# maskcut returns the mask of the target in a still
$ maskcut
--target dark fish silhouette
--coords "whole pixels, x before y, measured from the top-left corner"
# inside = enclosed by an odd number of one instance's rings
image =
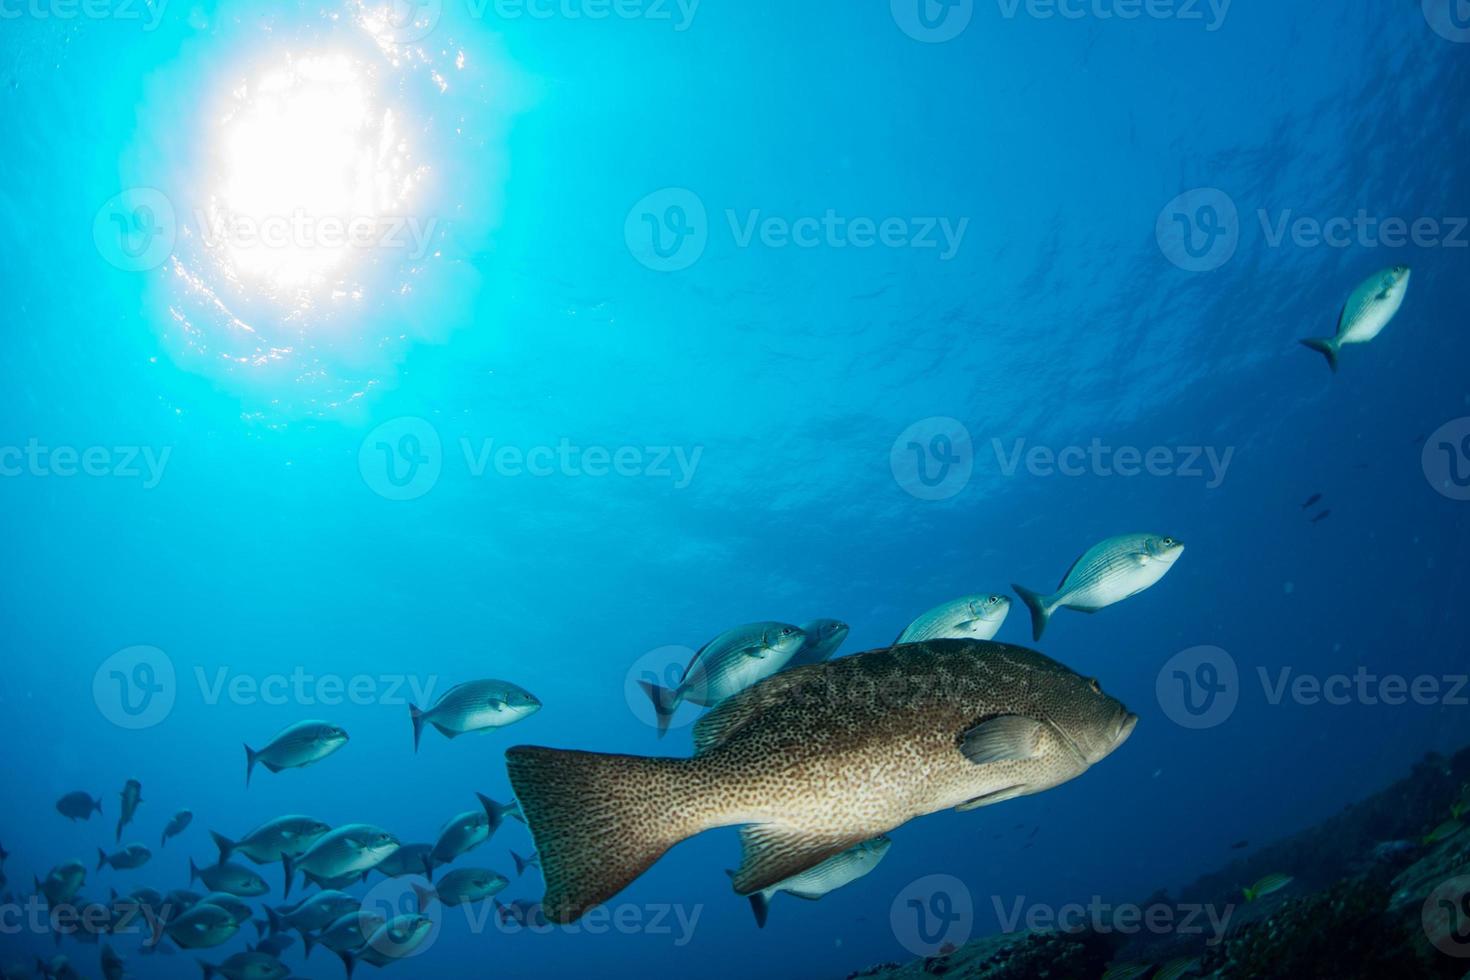
[[[1249,840],[1240,840],[1231,845],[1231,850],[1243,850],[1249,846]]]
[[[1318,493],[1309,497],[1302,506],[1301,510],[1308,510],[1322,499],[1322,494]]]
[[[1316,524],[1321,522],[1329,517],[1332,513],[1330,509],[1327,509],[1316,515],[1311,521],[1311,523]]]

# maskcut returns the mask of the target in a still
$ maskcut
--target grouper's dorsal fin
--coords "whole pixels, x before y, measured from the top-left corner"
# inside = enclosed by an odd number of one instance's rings
[[[822,676],[826,665],[817,664],[792,669],[772,676],[726,699],[698,720],[694,729],[695,756],[699,755],[721,744],[747,723],[759,715],[765,707],[788,701],[796,689]]]
[[[734,889],[742,896],[762,891],[805,871],[873,836],[869,834],[823,834],[806,832],[780,824],[745,825],[741,830],[743,853],[741,866],[733,876]]]

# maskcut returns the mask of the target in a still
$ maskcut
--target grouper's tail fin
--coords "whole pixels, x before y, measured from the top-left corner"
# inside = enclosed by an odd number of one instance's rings
[[[1023,601],[1030,612],[1033,628],[1033,640],[1040,640],[1054,610],[1051,604],[1051,596],[1043,595],[1013,583],[1012,588]]]
[[[687,768],[699,761],[610,755],[517,745],[506,753],[509,777],[535,840],[547,889],[541,908],[548,921],[568,924],[621,891],[675,844],[715,824],[703,824],[690,814]]]
[[[1309,339],[1301,341],[1302,345],[1325,356],[1332,371],[1336,373],[1338,369],[1338,356],[1339,348],[1333,339]]]

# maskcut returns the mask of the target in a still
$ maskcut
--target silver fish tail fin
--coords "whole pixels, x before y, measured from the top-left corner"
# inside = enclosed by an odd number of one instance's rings
[[[1334,339],[1308,339],[1300,342],[1303,346],[1320,353],[1325,356],[1332,371],[1336,373],[1338,369],[1338,360],[1339,348]]]
[[[95,870],[100,871],[106,863],[107,858],[104,850],[99,847],[98,850],[98,862]]]
[[[295,870],[294,858],[288,853],[282,854],[282,861],[284,877],[284,883],[282,897],[287,898],[290,892]]]
[[[757,892],[747,896],[758,928],[764,928],[768,919],[770,902],[764,892]],[[733,880],[736,876],[736,871],[727,869],[726,874]]]
[[[1039,642],[1055,608],[1051,603],[1052,597],[1040,594],[1013,583],[1012,588],[1022,600],[1030,612],[1033,628],[1033,639]]]
[[[346,977],[351,980],[357,961],[357,956],[351,951],[340,951],[338,954],[343,963],[346,973]]]
[[[409,705],[413,729],[414,745],[414,751],[417,753],[420,743],[422,733],[425,722],[425,714],[415,705],[411,703]]]
[[[271,937],[287,930],[288,925],[280,912],[273,908],[267,905],[265,911],[267,918],[267,935]]]
[[[484,794],[476,793],[478,799],[487,816],[492,827],[496,826],[507,817],[513,817],[524,824],[526,820],[518,800],[513,800],[508,804],[499,803]]]
[[[431,887],[425,887],[415,882],[412,885],[416,898],[418,910],[421,914],[426,913],[434,901],[438,899],[436,890]]]
[[[318,937],[312,933],[302,932],[303,954],[304,958],[309,958],[312,950],[318,942]]]
[[[700,761],[599,754],[519,745],[507,751],[507,765],[512,786],[523,807],[539,854],[546,890],[542,905],[545,918],[554,923],[572,923],[592,908],[616,895],[676,844],[718,822],[703,823],[687,804],[687,770]]]
[[[202,969],[203,973],[203,980],[211,980],[218,971],[218,967],[208,963],[201,959],[197,961]]]
[[[237,846],[237,843],[216,832],[211,831],[211,836],[219,851],[219,856],[218,863],[223,864],[227,862]]]
[[[189,869],[190,875],[189,880],[190,884],[199,879],[200,873],[199,869],[191,856],[189,859]]]
[[[650,698],[656,714],[659,738],[665,737],[673,717],[682,699],[681,692],[662,687],[650,681],[640,680],[639,684]]]
[[[251,776],[257,760],[257,754],[247,743],[244,748],[246,754],[247,764],[245,783],[246,787],[249,788]]]

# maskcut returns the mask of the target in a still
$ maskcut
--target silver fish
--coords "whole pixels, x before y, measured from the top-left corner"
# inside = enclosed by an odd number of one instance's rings
[[[227,909],[201,902],[180,915],[170,920],[163,930],[176,944],[185,949],[199,949],[216,947],[230,940],[238,932],[239,922]]]
[[[347,912],[316,933],[303,933],[304,954],[309,957],[312,949],[319,944],[338,954],[359,949],[386,923],[385,917],[378,912],[361,909]]]
[[[813,901],[864,876],[876,868],[891,847],[892,840],[884,835],[859,844],[828,859],[801,873],[748,896],[758,927],[763,928],[768,918],[770,901],[778,893],[785,892],[799,898]],[[734,878],[735,872],[729,870],[728,875]]]
[[[379,967],[410,956],[419,949],[428,938],[433,928],[433,920],[420,914],[398,915],[382,925],[367,941],[362,947],[354,951],[338,952],[350,980],[357,962],[365,962]]]
[[[1367,343],[1377,337],[1399,311],[1404,301],[1411,274],[1409,266],[1399,265],[1376,273],[1358,286],[1350,295],[1340,314],[1336,334],[1332,338],[1303,340],[1303,345],[1324,355],[1333,371],[1337,372],[1340,350],[1343,345]]]
[[[227,892],[211,892],[201,898],[197,904],[204,904],[213,905],[226,911],[235,919],[237,925],[242,925],[251,918],[253,911],[251,906],[238,896]]]
[[[88,820],[93,812],[102,813],[102,799],[94,799],[85,792],[77,791],[65,795],[58,800],[55,807],[60,814],[71,820]]]
[[[426,888],[414,885],[418,898],[420,911],[426,911],[432,901],[437,898],[444,906],[451,907],[477,902],[490,898],[504,890],[509,884],[508,879],[493,870],[478,868],[466,868],[455,870],[445,875],[434,888]]]
[[[288,894],[295,870],[301,870],[322,878],[339,878],[368,871],[395,852],[401,844],[394,836],[381,828],[366,824],[350,824],[336,829],[323,836],[299,858],[286,853],[282,859],[286,882],[284,894]]]
[[[506,753],[509,775],[542,858],[546,888],[543,913],[554,922],[571,923],[627,886],[675,844],[708,829],[743,824],[744,859],[733,880],[740,895],[759,893],[916,817],[951,808],[969,810],[1044,791],[1079,776],[1113,752],[1133,732],[1137,719],[1097,684],[1036,652],[991,641],[937,640],[873,651],[777,674],[726,701],[695,725],[693,759],[648,758],[517,745]]]
[[[313,895],[291,908],[266,908],[269,934],[276,934],[292,928],[304,934],[323,928],[346,914],[358,911],[361,907],[361,901],[339,890],[326,890]]]
[[[180,835],[192,822],[193,816],[191,811],[184,809],[177,812],[171,819],[163,831],[160,843],[160,847],[166,846],[167,839]]]
[[[850,631],[848,624],[832,619],[817,619],[803,624],[800,628],[805,638],[803,644],[788,662],[785,669],[823,662],[831,658],[848,636]]]
[[[425,876],[431,880],[434,864],[431,858],[433,844],[405,844],[386,859],[377,865],[373,870],[387,877]]]
[[[128,780],[121,794],[121,812],[116,829],[116,841],[120,841],[123,828],[132,821],[138,807],[143,801],[141,797],[141,783],[136,780]]]
[[[104,980],[123,980],[126,975],[126,966],[124,960],[114,951],[110,945],[104,944],[101,951],[100,964]]]
[[[250,782],[250,777],[257,762],[275,774],[285,769],[310,766],[335,753],[347,743],[348,735],[341,727],[322,721],[306,721],[289,726],[281,731],[262,749],[257,751],[245,745],[247,760],[246,787]]]
[[[510,682],[489,679],[466,682],[449,689],[427,712],[410,703],[415,748],[417,752],[424,725],[431,725],[447,738],[452,739],[462,734],[508,726],[533,714],[541,708],[541,702],[526,690]]]
[[[235,953],[220,964],[214,965],[200,962],[203,973],[203,980],[211,980],[217,974],[229,980],[281,980],[290,974],[290,970],[277,959],[267,954],[255,951]]]
[[[524,821],[518,803],[501,804],[482,794],[476,794],[481,804],[478,809],[464,812],[451,819],[442,828],[429,857],[432,866],[447,864],[489,840],[508,815]]]
[[[245,866],[231,862],[208,865],[202,869],[190,858],[190,883],[201,881],[211,891],[228,893],[244,897],[256,897],[267,893],[269,888],[261,876]]]
[[[1051,616],[1058,608],[1068,608],[1087,613],[1092,613],[1142,592],[1158,582],[1172,567],[1184,550],[1184,544],[1172,537],[1141,533],[1117,536],[1100,542],[1079,557],[1064,577],[1056,592],[1050,595],[1043,595],[1013,584],[1013,588],[1026,604],[1031,612],[1034,639],[1039,641]]]
[[[652,701],[658,720],[660,737],[666,733],[670,722],[679,705],[685,701],[704,706],[711,706],[782,670],[806,641],[805,634],[797,626],[775,622],[760,622],[737,627],[720,634],[697,652],[685,671],[678,686],[672,690],[646,680],[638,681]]]
[[[278,958],[295,943],[295,937],[284,934],[278,934],[273,936],[269,936],[259,941],[251,947],[251,951],[260,952]]]
[[[152,857],[151,850],[141,843],[131,843],[113,855],[109,855],[102,849],[98,848],[98,862],[95,870],[99,871],[105,866],[110,867],[115,870],[132,870],[144,866]]]
[[[35,891],[46,899],[48,906],[52,908],[70,903],[86,880],[86,868],[81,862],[75,860],[62,863],[51,869],[45,880],[35,879]]]
[[[237,842],[213,831],[211,835],[219,851],[219,862],[226,862],[237,851],[256,864],[278,863],[286,853],[298,857],[331,829],[329,825],[312,817],[299,815],[287,815],[270,820],[255,828]]]
[[[990,640],[997,634],[1008,614],[1011,604],[1009,597],[996,594],[981,594],[961,597],[935,607],[914,620],[897,639],[895,643],[905,643],[944,638]]]

